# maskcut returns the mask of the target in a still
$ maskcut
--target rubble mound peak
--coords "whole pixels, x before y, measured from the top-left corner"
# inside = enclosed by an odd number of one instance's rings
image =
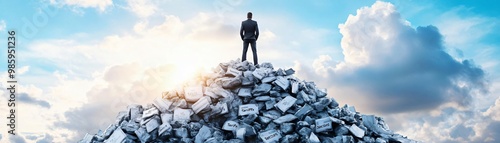
[[[174,90],[164,92],[150,104],[146,106],[136,105],[129,105],[125,111],[119,112],[115,122],[106,129],[95,134],[87,134],[80,142],[84,143],[103,142],[115,143],[130,142],[172,142],[201,143],[206,142],[213,143],[270,142],[292,143],[296,142],[325,143],[375,142],[379,143],[398,142],[416,142],[391,131],[382,118],[372,115],[364,115],[357,112],[353,106],[345,105],[341,107],[333,98],[327,97],[327,89],[319,88],[312,82],[302,81],[294,76],[295,71],[291,69],[275,69],[271,63],[263,63],[258,68],[245,61],[237,60],[219,64],[210,74],[203,74],[192,82]]]

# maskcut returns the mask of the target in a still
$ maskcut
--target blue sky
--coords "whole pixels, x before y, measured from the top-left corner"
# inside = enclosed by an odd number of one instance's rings
[[[500,61],[500,20],[497,1],[458,1],[454,0],[434,1],[366,1],[324,0],[291,2],[283,0],[273,1],[235,1],[215,0],[211,1],[107,0],[42,0],[38,1],[0,1],[0,32],[4,33],[8,30],[17,30],[19,41],[18,54],[22,99],[21,110],[47,113],[43,116],[35,116],[28,112],[21,112],[19,127],[21,138],[8,137],[2,130],[0,141],[53,142],[73,142],[81,138],[85,132],[95,132],[108,126],[118,111],[125,109],[125,105],[134,103],[149,104],[155,96],[187,79],[199,68],[211,68],[219,63],[240,58],[241,42],[238,38],[239,25],[248,11],[252,11],[262,33],[258,43],[260,62],[272,62],[277,67],[294,67],[301,79],[315,82],[321,87],[328,88],[329,94],[343,104],[355,105],[361,113],[379,115],[385,118],[392,129],[411,138],[428,142],[499,142],[498,129],[489,127],[500,124],[500,77],[498,73]],[[152,71],[161,75],[160,86],[149,87]],[[85,126],[73,124],[83,117]],[[37,32],[24,30],[31,24]],[[100,113],[94,113],[102,108],[110,110]],[[0,38],[5,39],[7,35],[0,33]],[[139,99],[135,91],[142,91]],[[6,45],[5,40],[0,40],[0,45]],[[1,58],[6,58],[6,54],[2,51]],[[6,67],[6,62],[1,62],[0,66]],[[47,121],[42,123],[29,120]],[[6,70],[2,69],[0,73],[5,74]]]

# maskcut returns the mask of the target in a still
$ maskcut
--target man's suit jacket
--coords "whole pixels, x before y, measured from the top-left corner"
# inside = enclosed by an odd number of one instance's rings
[[[242,21],[242,22],[240,30],[240,35],[242,40],[251,39],[253,39],[257,40],[259,35],[259,31],[257,22],[253,20],[249,19]]]

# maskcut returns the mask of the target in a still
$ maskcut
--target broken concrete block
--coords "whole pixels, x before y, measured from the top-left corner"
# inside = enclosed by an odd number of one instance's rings
[[[204,141],[212,136],[212,130],[211,128],[207,126],[203,126],[199,131],[197,135],[195,137],[195,143],[203,143]]]
[[[242,81],[241,79],[237,77],[238,78],[233,78],[227,79],[222,81],[222,87],[225,89],[235,89],[241,86],[242,85]]]
[[[312,132],[311,133],[309,137],[308,143],[321,143],[318,137]]]
[[[210,106],[211,102],[210,97],[206,96],[204,96],[194,103],[191,107],[195,114],[197,114],[203,111],[206,111],[210,109]]]
[[[268,143],[278,142],[281,137],[281,134],[276,130],[269,130],[267,131],[261,132],[259,133],[259,137],[261,138],[263,142]]]
[[[256,104],[244,104],[246,105],[241,105],[239,106],[238,115],[241,116],[252,114],[258,114],[259,112],[259,110]]]
[[[157,97],[153,102],[154,106],[159,109],[160,112],[167,112],[172,104],[174,103],[169,100],[166,100],[162,98]]]
[[[267,76],[267,71],[265,69],[259,68],[255,70],[254,70],[252,74],[254,77],[260,80],[261,80],[265,77]]]
[[[282,116],[272,121],[275,123],[280,124],[287,122],[288,122],[292,121],[298,118],[292,114],[288,114],[284,116]]]
[[[188,121],[190,120],[190,116],[194,113],[193,112],[191,109],[187,109],[177,108],[174,110],[173,120],[176,121],[181,121],[183,120]]]
[[[293,75],[295,72],[296,71],[291,68],[290,68],[284,71],[286,75]]]
[[[273,85],[269,84],[263,83],[265,84],[261,84],[252,90],[252,94],[255,96],[258,96],[269,93],[270,89],[271,91],[272,86]]]
[[[251,97],[252,95],[252,89],[250,88],[240,88],[238,92],[238,96],[245,97]]]
[[[263,83],[270,83],[276,80],[277,78],[274,76],[269,76],[264,78],[260,81]]]
[[[291,107],[295,104],[295,102],[297,99],[291,96],[288,96],[286,97],[280,101],[275,105],[274,106],[278,109],[283,113],[284,113]]]
[[[92,143],[95,138],[94,135],[91,135],[87,133],[86,134],[84,137],[79,143]]]
[[[183,127],[175,129],[174,130],[175,136],[179,138],[185,138],[189,137],[188,130],[187,128]]]
[[[149,142],[151,139],[151,135],[147,133],[146,129],[144,128],[139,128],[139,129],[135,131],[135,133],[141,142],[144,143]]]
[[[271,97],[269,96],[259,96],[254,99],[256,101],[267,101],[271,99]]]
[[[246,129],[244,128],[240,128],[236,130],[236,138],[243,140],[245,140]]]
[[[281,117],[281,113],[279,111],[275,110],[270,110],[268,111],[263,113],[263,116],[273,119],[273,120],[278,118]]]
[[[295,123],[283,123],[280,127],[280,131],[286,134],[291,133],[294,131],[294,127]]]
[[[349,127],[349,131],[355,136],[359,138],[363,138],[363,137],[365,133],[365,131],[358,127],[358,126],[354,124]]]
[[[158,128],[160,125],[160,118],[158,116],[154,116],[149,122],[147,122],[145,126],[146,126],[146,131],[149,133],[154,130]]]
[[[273,83],[277,85],[283,89],[283,90],[287,90],[290,85],[290,81],[281,76],[278,76],[277,78]]]
[[[242,72],[236,69],[232,68],[228,68],[226,74],[224,75],[229,76],[231,76],[236,77],[242,75]]]
[[[223,130],[230,131],[237,131],[235,130],[239,129],[239,124],[237,122],[233,121],[226,121],[222,127]]]
[[[328,117],[324,117],[326,118],[316,119],[315,122],[315,130],[317,133],[322,132],[331,131],[333,128],[331,119]]]
[[[190,86],[192,87],[188,87],[184,88],[185,100],[188,102],[195,102],[202,97],[203,97],[204,93],[203,95],[203,87],[201,86]]]
[[[302,119],[307,115],[313,110],[312,107],[307,104],[306,104],[303,106],[296,112],[295,113],[294,115],[298,117],[296,118]]]
[[[128,136],[119,128],[115,130],[114,130],[112,135],[104,142],[106,143],[119,143],[123,141]]]
[[[171,123],[169,122],[173,121],[173,114],[169,113],[163,113],[160,115],[162,123]]]

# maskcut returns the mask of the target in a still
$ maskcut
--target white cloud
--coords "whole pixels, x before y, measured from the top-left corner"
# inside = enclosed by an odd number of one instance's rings
[[[70,6],[76,8],[95,8],[101,12],[103,12],[109,7],[113,5],[113,1],[111,0],[51,0],[51,3],[54,4],[59,5],[63,5]]]
[[[481,113],[487,109],[476,105],[484,104],[483,100],[476,100],[480,97],[491,97],[488,88],[486,73],[470,60],[458,60],[452,57],[447,53],[438,29],[434,26],[430,26],[413,28],[396,10],[392,4],[378,1],[371,6],[358,9],[356,15],[350,15],[344,24],[339,25],[340,32],[343,36],[341,43],[345,60],[336,63],[327,55],[321,55],[314,60],[311,66],[304,62],[296,63],[297,72],[301,79],[311,80],[318,83],[318,86],[327,86],[329,92],[340,104],[346,103],[354,105],[363,113],[377,113],[385,117],[388,124],[396,131],[411,138],[427,142],[479,142],[494,141],[496,134],[488,134],[496,129],[487,129],[488,126],[498,127],[491,121],[489,116],[495,116],[496,106],[491,107],[488,113]]]
[[[0,20],[0,31],[4,31],[6,28],[6,24],[4,20]]]
[[[138,16],[144,18],[146,18],[158,11],[157,5],[152,2],[154,1],[148,0],[127,0],[128,7],[127,5],[126,9],[132,12]]]

